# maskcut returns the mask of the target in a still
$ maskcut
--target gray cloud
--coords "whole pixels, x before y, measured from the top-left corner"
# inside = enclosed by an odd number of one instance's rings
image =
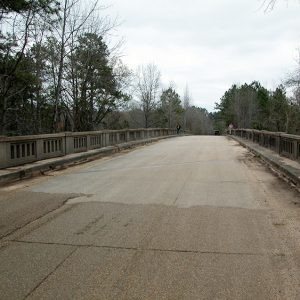
[[[242,83],[246,81],[258,80],[270,88],[274,88],[295,65],[296,48],[300,45],[300,5],[291,1],[288,8],[283,0],[271,13],[265,13],[259,9],[261,1],[216,0],[204,1],[184,0],[154,0],[150,1],[140,0],[113,0],[110,12],[119,15],[123,22],[118,31],[126,40],[124,62],[134,69],[137,65],[152,62],[157,64],[161,71],[165,85],[174,80],[181,94],[187,82],[194,97],[194,103],[212,110],[215,103],[233,83]]]

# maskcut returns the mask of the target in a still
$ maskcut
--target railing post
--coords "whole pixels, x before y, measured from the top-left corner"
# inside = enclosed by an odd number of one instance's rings
[[[42,139],[38,139],[37,141],[36,139],[36,156],[37,160],[38,160],[42,159],[43,153],[43,141]]]
[[[70,154],[74,152],[74,140],[71,134],[72,133],[66,132],[65,135],[65,155]]]
[[[276,134],[275,141],[276,139],[276,147],[275,145],[276,149],[276,151],[279,155],[281,151],[280,152],[281,146],[280,145],[281,143],[280,134]]]
[[[69,132],[49,134],[25,136],[19,137],[0,137],[0,168],[10,167],[45,159],[57,157],[74,153],[83,152],[119,143],[156,137],[175,135],[177,131],[173,128],[147,128],[143,129],[122,130],[106,131],[76,132]]]
[[[262,146],[263,146],[263,140],[264,138],[263,133],[259,133],[259,145]]]
[[[10,159],[10,151],[9,142],[3,142],[5,141],[1,142],[0,143],[0,168],[4,167],[6,162],[8,162]]]
[[[293,157],[296,161],[298,157],[298,144],[297,140],[294,140],[292,146],[293,144]]]
[[[91,135],[89,134],[87,134],[86,141],[87,144],[86,145],[87,151],[92,149],[91,144]]]
[[[116,139],[117,144],[120,143],[120,132],[117,132],[116,135],[117,136]]]
[[[140,129],[140,139],[144,139],[144,130]]]
[[[130,128],[127,133],[127,141],[130,142],[131,140],[131,133]]]
[[[110,133],[108,132],[106,133],[105,134],[105,140],[106,146],[110,146],[111,145],[110,140]]]

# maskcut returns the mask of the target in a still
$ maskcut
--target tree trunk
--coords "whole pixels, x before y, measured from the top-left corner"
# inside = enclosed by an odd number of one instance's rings
[[[0,112],[0,136],[5,134],[5,129],[6,119],[5,121],[6,117],[6,113],[4,109],[1,109]]]
[[[65,48],[65,36],[66,30],[67,12],[67,8],[68,0],[65,0],[63,12],[63,17],[62,22],[63,22],[61,38],[61,42],[60,51],[59,55],[60,55],[59,65],[59,69],[57,78],[57,85],[55,89],[55,93],[54,98],[55,98],[52,127],[53,131],[57,131],[57,124],[59,120],[59,105],[61,94],[62,81],[63,69],[64,62]]]

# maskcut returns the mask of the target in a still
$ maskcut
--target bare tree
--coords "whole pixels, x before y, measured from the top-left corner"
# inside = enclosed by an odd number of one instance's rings
[[[63,0],[60,25],[56,30],[56,37],[58,41],[59,48],[56,55],[57,59],[57,65],[53,74],[55,78],[54,83],[54,99],[53,122],[53,130],[65,129],[66,119],[67,118],[73,129],[74,125],[74,110],[77,106],[80,95],[78,94],[79,84],[77,76],[76,63],[74,56],[75,51],[78,47],[78,38],[86,34],[101,36],[104,42],[105,37],[114,29],[118,26],[117,20],[106,16],[99,15],[99,11],[103,12],[108,7],[100,4],[100,0],[93,0],[87,5],[81,0]],[[119,50],[122,44],[120,40],[109,48],[109,56],[111,68],[118,71],[115,78],[119,78],[126,72],[124,67],[121,73],[119,58],[120,54]],[[121,79],[117,82],[121,84]],[[67,75],[68,80],[65,79]]]
[[[192,106],[188,108],[187,113],[187,126],[188,130],[194,134],[201,135],[207,135],[212,133],[213,132],[213,128],[212,121],[209,116],[209,113],[204,109],[198,107]]]
[[[296,105],[300,106],[300,47],[298,50],[298,54],[297,65],[294,71],[288,77],[285,82],[286,86],[291,88],[293,89],[294,97],[294,101]]]
[[[275,6],[278,1],[279,0],[262,0],[262,8],[264,8],[264,11],[267,12],[273,10]],[[287,3],[290,1],[288,0],[283,0]],[[297,1],[300,3],[300,1],[298,0]]]
[[[152,64],[149,64],[145,66],[143,65],[138,67],[137,73],[136,75],[137,79],[136,88],[136,93],[141,103],[142,110],[144,115],[144,119],[145,123],[144,124],[145,128],[148,128],[151,124],[151,116],[157,104],[158,93],[160,88],[160,79],[161,75],[156,65]]]
[[[267,11],[273,10],[274,7],[277,1],[278,0],[264,0],[262,4],[262,6],[266,12]]]
[[[184,115],[184,122],[183,126],[184,130],[186,130],[187,124],[187,114],[188,110],[191,105],[191,94],[190,94],[188,85],[186,83],[186,85],[183,97],[183,101]]]
[[[59,109],[64,103],[62,102],[63,80],[64,71],[65,67],[65,59],[69,52],[72,51],[72,46],[74,46],[74,41],[86,24],[94,12],[94,11],[98,9],[98,0],[93,1],[90,5],[87,10],[82,13],[79,13],[82,9],[80,0],[64,0],[61,8],[60,23],[54,29],[58,38],[59,45],[59,49],[57,54],[58,58],[58,63],[57,74],[54,74],[56,77],[54,89],[54,101],[53,124],[53,129],[57,131],[58,130],[64,129],[60,119],[61,115]]]

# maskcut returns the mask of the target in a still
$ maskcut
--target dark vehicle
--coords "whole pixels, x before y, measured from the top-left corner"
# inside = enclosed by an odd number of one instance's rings
[[[214,130],[214,135],[220,135],[220,131],[218,130]]]

